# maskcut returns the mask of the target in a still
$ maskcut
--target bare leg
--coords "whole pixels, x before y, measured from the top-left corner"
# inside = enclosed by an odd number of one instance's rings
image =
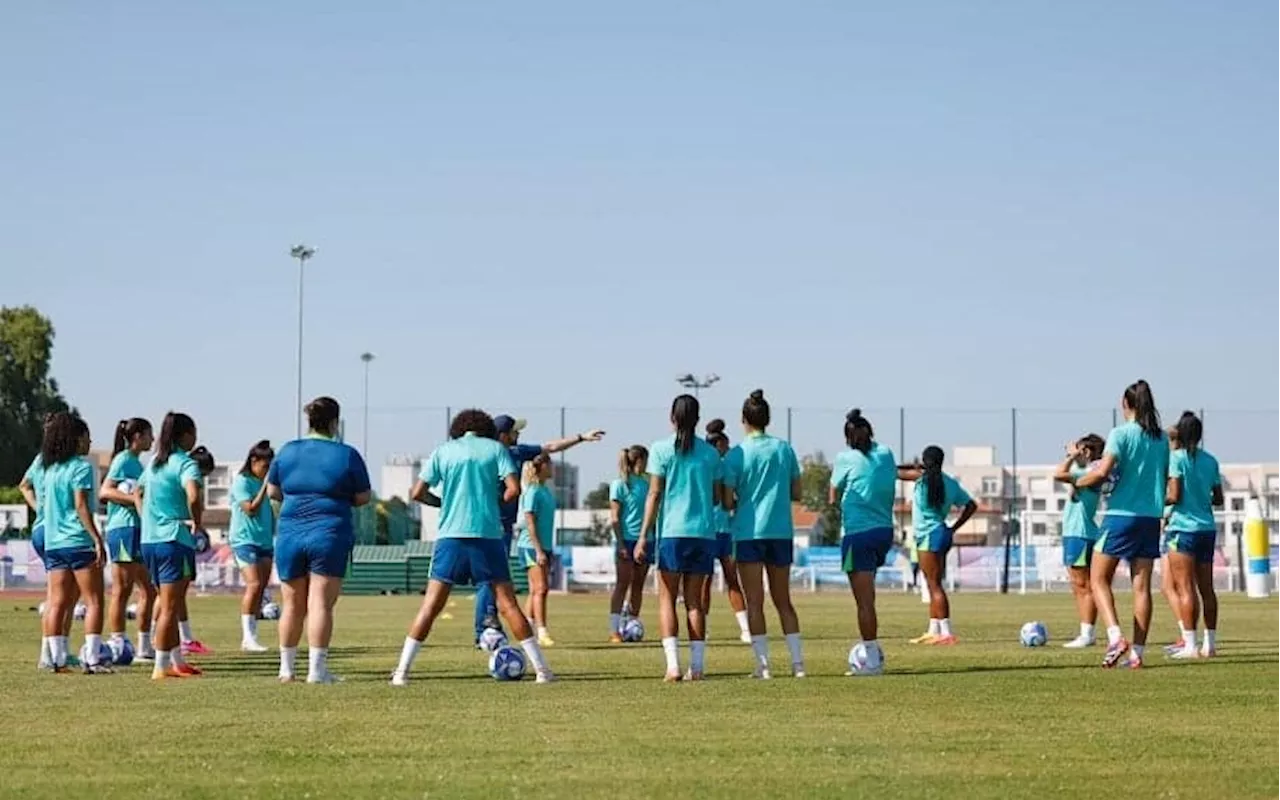
[[[1099,552],[1095,552],[1090,572],[1090,583],[1094,598],[1096,609],[1107,627],[1114,627],[1119,625],[1112,588],[1112,584],[1115,572],[1119,562],[1116,558]]]
[[[948,597],[942,583],[943,573],[943,561],[941,554],[932,552],[919,552],[919,558],[920,568],[925,577],[930,594],[930,618],[941,620],[949,619],[950,613]]]
[[[1218,615],[1219,611],[1217,595],[1213,580],[1213,563],[1197,564],[1195,573],[1196,583],[1202,601],[1204,624],[1206,629],[1216,631],[1218,623]]]
[[[112,634],[122,633],[126,632],[126,609],[132,593],[135,573],[130,568],[134,565],[125,563],[112,564],[113,583],[108,612],[108,625]]]
[[[632,582],[632,563],[629,559],[619,558],[615,562],[616,578],[610,600],[610,614],[621,614]]]
[[[636,616],[640,615],[643,602],[645,585],[650,568],[648,563],[638,564],[633,564],[631,583],[628,602],[632,614]]]
[[[768,579],[768,586],[771,598],[779,616],[782,629],[784,635],[799,633],[800,629],[798,618],[790,594],[790,566],[767,566],[766,570]]]
[[[281,615],[278,626],[280,648],[296,648],[301,638],[304,618],[308,615],[309,576],[305,576],[283,583],[281,588],[282,602]]]
[[[1153,559],[1136,559],[1132,562],[1134,605],[1133,632],[1134,636],[1133,645],[1144,646],[1148,637],[1150,621],[1152,616],[1151,580],[1153,565]]]
[[[1096,624],[1097,610],[1090,583],[1090,573],[1088,567],[1072,567],[1068,570],[1080,622],[1089,625]]]
[[[693,642],[705,641],[705,612],[700,602],[703,585],[708,582],[708,576],[696,574],[684,574],[683,579],[683,587],[686,606],[689,639]]]
[[[848,572],[848,580],[856,603],[859,634],[862,640],[866,642],[876,641],[878,634],[878,621],[876,608],[875,571]]]
[[[767,627],[763,607],[765,591],[764,584],[764,567],[762,563],[756,562],[750,563],[738,562],[737,566],[739,574],[741,590],[744,596],[748,620],[749,633],[754,637],[767,634]]]

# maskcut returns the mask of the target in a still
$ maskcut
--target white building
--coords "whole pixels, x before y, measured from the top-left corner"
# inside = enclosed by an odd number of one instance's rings
[[[381,469],[378,497],[385,499],[398,497],[408,503],[411,490],[421,471],[421,459],[415,456],[401,455],[395,455],[388,458]]]

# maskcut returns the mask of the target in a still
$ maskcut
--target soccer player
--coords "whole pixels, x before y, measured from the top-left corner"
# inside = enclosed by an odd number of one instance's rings
[[[339,598],[354,543],[352,509],[369,503],[372,496],[367,468],[358,450],[337,440],[341,406],[331,397],[318,397],[304,408],[310,428],[305,438],[287,443],[271,462],[267,475],[268,496],[281,502],[275,551],[277,575],[282,583],[282,611],[279,623],[280,663],[279,679],[283,684],[294,681],[296,657],[305,617],[309,650],[308,684],[332,684],[340,680],[329,671],[327,660],[334,622],[334,608]]]
[[[912,524],[921,567],[929,591],[930,619],[926,634],[913,642],[936,645],[951,645],[957,642],[951,627],[949,600],[942,583],[947,555],[951,549],[954,533],[977,511],[977,505],[955,478],[942,471],[944,452],[939,446],[929,446],[923,451],[920,464],[904,472],[904,477],[916,481],[912,505]],[[960,513],[953,523],[947,524],[947,517],[953,508],[960,508]]]
[[[245,584],[241,602],[242,652],[266,652],[268,648],[260,643],[257,636],[257,620],[263,600],[263,593],[270,579],[274,550],[274,517],[267,493],[266,477],[275,454],[268,440],[261,440],[250,449],[242,467],[233,480],[230,493],[231,513],[229,543]]]
[[[594,429],[567,439],[557,440],[540,445],[524,445],[519,442],[520,433],[527,425],[526,420],[501,415],[493,419],[498,441],[507,447],[518,477],[524,463],[539,455],[549,455],[567,450],[581,443],[599,441],[604,435],[604,431]],[[480,585],[476,592],[474,621],[476,646],[479,647],[480,636],[487,627],[502,629],[493,592],[489,586]],[[504,545],[509,555],[515,526],[519,515],[519,499],[517,497],[501,503],[501,519]]]
[[[1167,562],[1173,580],[1173,594],[1181,635],[1182,647],[1169,654],[1174,659],[1186,659],[1215,655],[1218,606],[1213,581],[1216,528],[1213,509],[1224,504],[1218,460],[1202,447],[1203,423],[1193,412],[1185,411],[1176,424],[1180,448],[1171,452],[1167,486],[1167,502],[1173,506],[1165,531],[1168,547]],[[1196,649],[1196,630],[1201,601],[1203,605],[1205,633],[1202,652]]]
[[[550,573],[550,553],[553,542],[556,501],[546,484],[552,477],[550,457],[545,454],[541,454],[524,464],[521,477],[522,493],[519,502],[522,516],[517,547],[529,580],[529,595],[526,616],[534,621],[539,645],[546,648],[554,645],[547,626],[547,604]]]
[[[740,637],[744,643],[751,643],[751,635],[749,631],[747,608],[734,556],[733,517],[726,506],[725,497],[717,498],[716,515],[716,557],[720,564],[729,603],[740,629]],[[714,419],[706,425],[706,439],[717,451],[723,460],[731,450],[728,436],[724,433],[725,423],[720,419]],[[712,579],[704,582],[703,603],[705,615],[709,618],[712,593]]]
[[[187,597],[191,584],[189,581],[187,590],[180,599],[177,612],[180,647],[183,656],[200,655],[212,655],[212,650],[199,640],[195,638],[189,616]],[[213,454],[204,446],[198,446],[190,451],[189,456],[198,468],[203,482],[214,471],[216,464]],[[201,542],[197,537],[203,537],[203,545],[208,546],[208,534],[199,529],[193,528],[193,538],[196,542],[197,553],[203,552]]]
[[[743,404],[741,415],[746,437],[725,456],[723,481],[726,506],[734,510],[734,539],[735,557],[745,595],[751,643],[756,662],[753,678],[770,679],[769,650],[764,609],[765,578],[767,573],[769,592],[778,614],[790,657],[793,677],[805,677],[799,621],[790,594],[790,571],[793,560],[794,536],[791,503],[800,499],[800,466],[793,449],[787,442],[768,435],[766,431],[771,419],[770,407],[762,390],[754,390]]]
[[[696,434],[700,410],[698,399],[684,393],[674,399],[669,416],[676,434],[651,445],[649,465],[650,484],[641,531],[634,550],[636,561],[643,562],[649,558],[648,537],[658,524],[661,534],[656,554],[659,573],[659,603],[662,644],[667,666],[664,681],[672,682],[681,680],[676,602],[681,593],[685,600],[688,636],[690,640],[690,665],[685,680],[702,680],[705,670],[705,618],[702,606],[703,586],[713,572],[715,552],[715,500],[722,495],[722,465],[719,453]]]
[[[112,564],[113,585],[108,612],[111,650],[118,656],[125,646],[126,630],[126,610],[135,585],[142,590],[143,600],[138,613],[138,643],[136,659],[149,662],[156,655],[150,638],[156,594],[141,555],[141,522],[138,509],[133,505],[133,489],[144,470],[139,455],[149,451],[153,443],[152,427],[147,419],[131,418],[118,422],[113,439],[113,457],[98,494],[107,503],[106,536],[107,555]]]
[[[616,537],[615,567],[616,579],[610,602],[610,642],[621,643],[624,612],[638,617],[642,606],[644,586],[649,568],[648,563],[637,563],[633,557],[635,545],[640,533],[649,483],[646,477],[649,450],[639,444],[621,450],[618,463],[619,475],[610,485],[610,499],[611,521]]]
[[[154,679],[194,677],[202,674],[199,669],[187,663],[181,648],[179,625],[188,586],[195,575],[195,548],[194,531],[202,530],[203,510],[202,491],[203,475],[190,454],[197,440],[197,428],[192,418],[184,413],[170,412],[164,418],[156,444],[156,454],[141,474],[134,489],[134,506],[141,509],[142,555],[153,584],[159,589],[153,633],[155,649]]]
[[[843,569],[847,575],[856,604],[859,633],[868,653],[868,675],[879,675],[883,670],[883,652],[878,643],[878,624],[875,589],[875,573],[883,564],[893,542],[893,505],[899,472],[893,452],[875,440],[871,424],[856,407],[846,415],[843,433],[848,449],[840,453],[835,460],[830,481],[830,503],[840,505],[843,530],[841,545]]]
[[[1074,486],[1075,480],[1088,472],[1089,464],[1102,457],[1104,442],[1097,434],[1089,434],[1077,441],[1067,443],[1065,460],[1055,470],[1054,479],[1072,486],[1071,495],[1063,511],[1062,528],[1064,565],[1068,570],[1080,622],[1080,629],[1077,637],[1062,646],[1073,649],[1094,646],[1097,612],[1090,581],[1090,570],[1095,544],[1099,535],[1096,517],[1100,496],[1098,487],[1079,489]]]
[[[1101,665],[1105,668],[1115,667],[1128,652],[1130,668],[1141,668],[1152,611],[1150,582],[1154,560],[1159,556],[1161,520],[1165,497],[1170,453],[1167,435],[1163,430],[1150,387],[1144,379],[1125,388],[1120,405],[1126,421],[1108,434],[1101,461],[1096,468],[1074,480],[1078,489],[1100,486],[1110,478],[1113,484],[1095,551],[1090,578],[1096,604],[1107,626],[1108,646]],[[1130,561],[1134,599],[1134,639],[1132,645],[1122,636],[1111,586],[1115,571],[1121,559]]]
[[[93,468],[84,457],[89,452],[90,436],[88,427],[80,418],[65,412],[57,412],[48,423],[42,445],[44,526],[44,563],[51,589],[43,625],[55,673],[67,671],[68,640],[61,627],[69,603],[76,603],[70,585],[76,585],[86,606],[85,627],[86,660],[83,666],[86,674],[103,674],[112,672],[109,664],[100,662],[103,623],[104,595],[102,567],[106,559],[105,544],[92,513],[96,505]]]
[[[513,462],[507,447],[498,442],[494,420],[482,410],[468,409],[455,416],[450,425],[450,440],[432,452],[410,494],[413,501],[426,502],[430,486],[441,486],[438,537],[431,564],[431,571],[423,602],[407,633],[398,665],[391,678],[392,686],[406,686],[412,665],[435,620],[446,605],[453,585],[471,583],[491,585],[496,604],[535,669],[538,684],[555,680],[525,615],[521,611],[511,580],[498,503],[512,501],[520,495]]]

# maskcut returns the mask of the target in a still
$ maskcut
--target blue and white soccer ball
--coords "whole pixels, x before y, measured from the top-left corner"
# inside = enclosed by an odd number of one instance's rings
[[[633,643],[641,642],[644,638],[645,632],[644,626],[640,619],[631,616],[623,625],[621,632],[621,637],[624,642]]]
[[[73,609],[73,618],[78,621],[85,619],[87,612],[87,606],[83,603],[77,602]]]
[[[1045,645],[1048,639],[1046,626],[1042,622],[1036,621],[1032,621],[1024,624],[1021,629],[1020,634],[1020,640],[1022,645],[1026,647],[1039,647]]]
[[[508,645],[508,639],[502,631],[494,627],[486,627],[482,632],[479,638],[479,644],[484,651],[491,653],[495,653],[500,649]]]
[[[526,662],[523,654],[519,649],[503,646],[493,652],[489,660],[489,674],[498,681],[513,681],[520,680],[526,672]]]
[[[87,642],[82,646],[78,654],[80,660],[82,664],[87,665],[91,663],[97,663],[103,665],[111,665],[113,662],[113,652],[107,642],[103,641],[100,644],[96,661],[90,659],[88,646]]]
[[[113,642],[108,646],[112,654],[111,663],[117,666],[127,666],[131,665],[135,657],[135,651],[133,646],[129,639],[126,638],[121,640],[117,643]]]
[[[879,675],[883,673],[885,659],[883,653],[877,645],[869,645],[860,641],[853,646],[848,655],[849,674],[857,677]]]
[[[126,609],[126,618],[129,620],[135,620],[138,615],[138,607],[137,603],[130,603]]]
[[[281,611],[279,605],[273,602],[267,602],[262,605],[261,610],[263,619],[273,621],[279,619]]]

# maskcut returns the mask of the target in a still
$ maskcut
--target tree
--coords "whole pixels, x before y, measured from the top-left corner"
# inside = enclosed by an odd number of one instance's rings
[[[585,508],[595,510],[607,510],[610,506],[610,483],[602,482],[597,487],[586,494],[583,503]]]
[[[68,405],[59,392],[57,384],[49,375],[54,336],[53,324],[32,306],[0,307],[0,485],[16,485],[41,446],[43,420],[48,413],[68,410]]]
[[[839,543],[841,536],[841,519],[839,506],[829,502],[829,490],[832,468],[820,450],[811,455],[803,458],[801,464],[801,505],[807,509],[819,513],[820,523],[815,544],[822,545],[834,545]]]
[[[613,540],[613,532],[608,515],[594,512],[591,516],[591,523],[590,527],[583,536],[583,544],[589,546],[607,545]]]

